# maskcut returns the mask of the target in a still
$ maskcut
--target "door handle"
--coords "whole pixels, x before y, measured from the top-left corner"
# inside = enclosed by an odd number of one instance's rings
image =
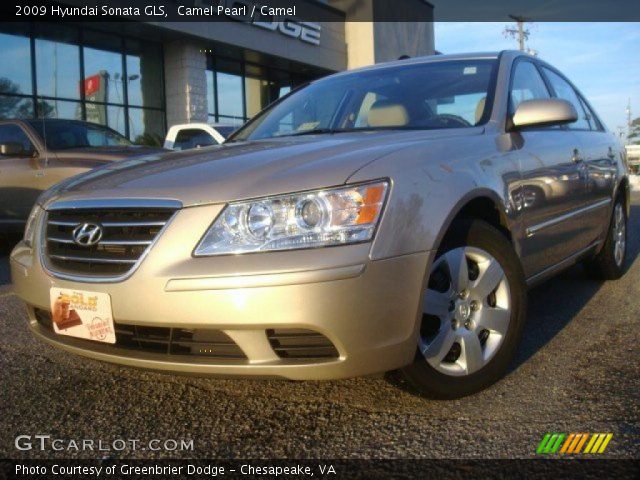
[[[39,178],[44,176],[44,172],[43,171],[39,171],[35,173],[35,177]]]
[[[584,160],[580,153],[578,149],[574,149],[573,152],[571,159],[573,163],[580,163]]]

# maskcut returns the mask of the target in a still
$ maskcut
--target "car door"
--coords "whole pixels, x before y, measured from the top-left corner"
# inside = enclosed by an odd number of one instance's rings
[[[585,204],[585,169],[580,160],[580,142],[574,131],[558,126],[520,129],[515,135],[519,137],[515,143],[521,145],[519,158],[521,173],[521,181],[517,196],[518,200],[517,207],[522,211],[520,216],[525,237],[522,242],[521,255],[526,276],[530,277],[561,262],[585,246],[587,242],[582,226],[572,218]],[[537,66],[530,59],[521,59],[513,66],[510,90],[510,114],[514,113],[518,105],[524,100],[551,98],[551,93]]]
[[[5,146],[5,152],[9,147],[20,146],[20,151],[9,154],[0,154],[0,224],[19,224],[24,222],[28,216],[29,212],[45,185],[44,173],[33,144],[25,132],[19,125],[11,123],[0,124],[0,151],[2,151],[1,146]]]
[[[611,202],[620,173],[618,160],[623,156],[623,148],[613,133],[606,131],[602,123],[587,103],[581,98],[582,104],[590,124],[591,131],[584,131],[580,133],[583,146],[583,158],[587,168],[586,189],[586,194],[589,202],[595,206],[588,220],[589,224],[593,231],[594,238],[598,238],[608,226],[613,206]]]
[[[584,170],[585,194],[585,213],[580,217],[583,228],[589,230],[589,237],[591,242],[596,241],[608,224],[611,210],[611,202],[617,174],[617,165],[616,158],[620,155],[619,147],[612,134],[606,131],[602,124],[572,84],[558,72],[550,68],[543,67],[543,72],[547,79],[555,96],[568,101],[574,105],[578,114],[578,120],[567,127],[574,131],[580,142],[581,157],[580,161]]]

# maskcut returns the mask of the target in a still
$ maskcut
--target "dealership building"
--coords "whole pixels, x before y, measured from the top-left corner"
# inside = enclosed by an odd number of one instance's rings
[[[295,86],[334,72],[407,56],[434,54],[433,7],[424,0],[398,0],[391,2],[380,0],[299,0],[321,12],[322,21],[309,22],[287,17],[242,21],[232,18],[222,22],[46,22],[0,23],[0,118],[50,117],[85,120],[105,124],[138,143],[158,144],[169,126],[180,123],[205,122],[239,125]],[[369,22],[362,19],[383,19],[391,7],[407,12],[407,22]],[[185,4],[217,4],[219,0],[176,0]],[[82,1],[66,0],[67,5],[81,5]],[[236,0],[243,4],[256,0]]]

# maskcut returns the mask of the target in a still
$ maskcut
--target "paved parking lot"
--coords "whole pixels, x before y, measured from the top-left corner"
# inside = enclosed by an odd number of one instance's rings
[[[577,266],[531,292],[528,327],[516,360],[507,378],[487,391],[458,401],[431,401],[412,395],[395,375],[330,382],[302,382],[214,379],[165,375],[104,364],[72,356],[33,340],[27,329],[23,308],[8,286],[0,287],[0,409],[0,456],[14,458],[61,456],[161,456],[145,451],[114,453],[16,451],[13,439],[18,435],[49,434],[56,438],[105,440],[123,439],[194,439],[194,451],[163,453],[171,457],[329,458],[366,457],[531,457],[545,432],[612,432],[614,436],[606,452],[609,457],[639,458],[640,450],[640,374],[640,335],[640,195],[635,195],[629,235],[630,269],[619,282],[604,283],[588,279]],[[0,262],[0,281],[7,282],[6,258]]]

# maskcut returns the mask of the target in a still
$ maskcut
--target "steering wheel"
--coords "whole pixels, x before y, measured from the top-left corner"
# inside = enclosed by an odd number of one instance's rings
[[[434,121],[443,123],[447,127],[451,127],[456,126],[450,124],[457,124],[462,127],[469,127],[473,126],[472,124],[462,117],[457,115],[451,114],[437,114],[431,119]]]

